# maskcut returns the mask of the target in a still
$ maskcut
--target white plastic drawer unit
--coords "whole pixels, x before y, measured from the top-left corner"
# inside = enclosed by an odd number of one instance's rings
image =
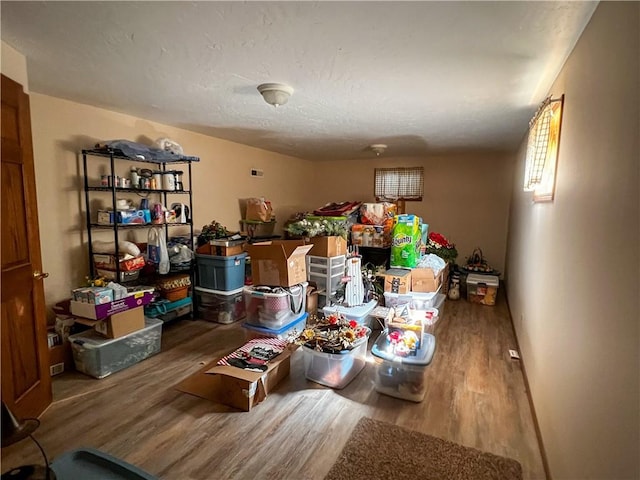
[[[306,265],[308,274],[313,273],[332,276],[344,273],[346,257],[345,255],[333,257],[321,257],[306,255]]]

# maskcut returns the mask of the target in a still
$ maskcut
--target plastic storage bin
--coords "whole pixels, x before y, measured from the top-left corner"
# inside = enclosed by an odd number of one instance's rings
[[[413,308],[418,308],[422,309],[424,308],[433,307],[435,302],[436,297],[439,293],[439,289],[434,292],[410,292],[402,294],[388,292],[384,292],[385,306],[390,307],[395,307],[399,305],[409,304]]]
[[[427,366],[431,363],[435,350],[435,337],[430,334],[424,334],[422,345],[415,356],[399,357],[387,351],[388,341],[386,334],[382,334],[371,349],[376,363],[375,390],[386,395],[416,402],[421,402],[424,398],[426,391],[425,375]]]
[[[369,302],[359,306],[349,307],[338,305],[325,306],[322,310],[324,315],[327,316],[337,312],[345,316],[349,320],[355,320],[358,324],[366,326],[370,328],[372,327],[372,319],[369,315],[377,305],[377,300],[372,300]]]
[[[232,291],[244,287],[246,253],[233,256],[216,256],[200,254],[196,254],[196,260],[198,279],[197,286],[208,289],[222,291]]]
[[[209,321],[225,324],[233,323],[242,319],[246,316],[245,300],[243,294],[243,288],[236,289],[228,292],[208,289],[200,287],[195,287],[197,311],[199,318]]]
[[[474,303],[479,303],[485,305],[495,305],[499,283],[499,277],[490,275],[473,274],[469,274],[466,279],[467,291],[467,301]]]
[[[360,343],[351,350],[345,351],[341,353],[332,354],[314,350],[304,346],[302,348],[304,357],[305,377],[309,380],[336,389],[341,389],[347,386],[358,374],[364,367],[366,363],[367,344],[370,333],[362,339]]]
[[[250,339],[261,337],[268,337],[282,339],[286,339],[291,335],[300,335],[306,326],[308,315],[306,312],[291,322],[278,329],[271,329],[253,325],[246,323],[242,325],[245,330],[245,336],[247,341],[252,340]]]
[[[246,323],[257,326],[277,330],[290,323],[306,311],[306,296],[307,282],[288,287],[244,287],[244,295],[246,307]]]
[[[163,321],[157,319],[145,318],[146,327],[140,330],[116,339],[106,339],[92,329],[81,333],[69,336],[69,341],[72,348],[75,366],[78,371],[97,378],[102,378],[131,366],[159,352],[161,347],[161,334]]]

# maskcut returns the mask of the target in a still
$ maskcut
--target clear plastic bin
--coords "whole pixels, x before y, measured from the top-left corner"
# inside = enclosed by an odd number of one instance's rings
[[[425,375],[427,366],[431,363],[435,350],[435,337],[430,334],[424,334],[422,345],[415,356],[400,357],[393,354],[391,349],[387,348],[389,344],[386,334],[382,334],[371,349],[376,363],[375,390],[383,394],[415,402],[421,402],[424,398],[426,391]]]
[[[81,372],[99,379],[131,366],[159,352],[161,347],[162,320],[145,318],[146,327],[140,330],[116,339],[109,339],[105,338],[92,329],[81,333],[69,336],[69,341],[71,345],[76,369]]]
[[[366,363],[367,344],[370,333],[360,341],[362,342],[351,350],[336,354],[322,352],[303,346],[302,348],[304,356],[305,376],[308,380],[336,389],[341,389],[347,386],[358,374],[364,367]]]
[[[439,293],[440,288],[438,291],[432,292],[409,292],[404,294],[400,294],[388,292],[384,292],[385,306],[390,307],[395,307],[399,305],[410,304],[414,308],[422,309],[423,308],[433,307],[436,297]]]
[[[377,300],[372,300],[369,302],[362,305],[352,307],[348,307],[340,305],[336,305],[324,306],[322,310],[325,316],[331,315],[333,313],[339,313],[345,316],[349,320],[355,320],[360,325],[366,326],[370,328],[373,326],[370,314],[377,305]]]
[[[257,326],[277,330],[290,323],[306,311],[306,297],[307,281],[290,287],[245,287],[243,292],[246,308],[246,323]]]
[[[225,324],[233,323],[242,319],[246,316],[245,302],[242,288],[228,292],[195,287],[196,302],[198,311],[198,316],[204,320]]]
[[[244,323],[242,325],[245,330],[245,339],[248,341],[254,338],[265,337],[277,338],[282,339],[286,339],[290,336],[298,336],[305,329],[308,315],[306,312],[288,324],[276,330]]]

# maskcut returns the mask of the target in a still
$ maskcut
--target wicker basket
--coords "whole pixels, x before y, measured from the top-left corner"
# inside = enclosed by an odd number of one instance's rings
[[[166,290],[161,290],[162,296],[168,300],[173,301],[180,300],[188,296],[189,285],[179,287],[175,288]]]

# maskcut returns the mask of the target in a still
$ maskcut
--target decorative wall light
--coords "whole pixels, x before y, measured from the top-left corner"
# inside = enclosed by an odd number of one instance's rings
[[[531,121],[527,146],[524,181],[523,186],[524,191],[533,191],[533,202],[549,201],[553,200],[560,136],[564,94],[556,100],[549,97],[543,102]]]
[[[376,156],[379,156],[385,152],[387,148],[387,144],[373,144],[368,147],[375,153],[376,153]]]
[[[278,83],[266,83],[258,86],[257,88],[267,103],[276,107],[287,103],[294,90],[290,86]]]

